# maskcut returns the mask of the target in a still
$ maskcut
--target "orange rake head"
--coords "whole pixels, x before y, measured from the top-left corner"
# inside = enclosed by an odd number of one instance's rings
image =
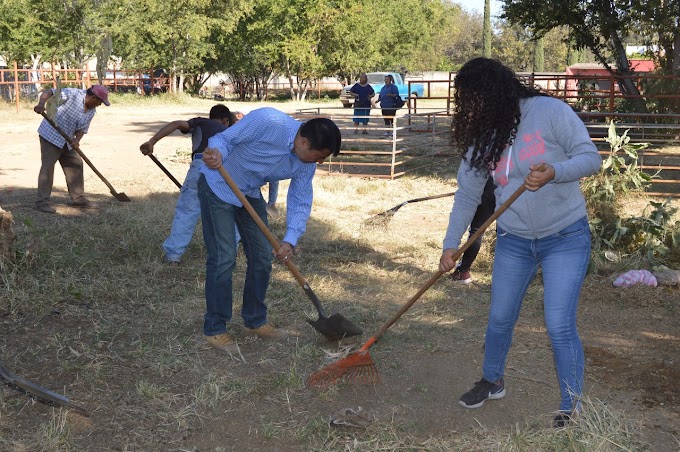
[[[344,358],[326,366],[308,377],[307,382],[308,387],[324,389],[324,388],[342,381],[347,382],[353,382],[369,384],[374,384],[381,383],[380,377],[368,350],[362,350],[353,353]]]

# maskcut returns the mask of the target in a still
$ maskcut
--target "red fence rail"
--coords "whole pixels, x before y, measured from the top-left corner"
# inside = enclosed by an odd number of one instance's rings
[[[49,87],[56,87],[57,77],[61,82],[62,86],[86,88],[93,84],[99,83],[96,72],[83,69],[46,69],[42,68],[34,69],[18,68],[15,62],[14,67],[10,69],[0,69],[0,98],[10,102],[15,101],[18,111],[21,98],[32,100],[36,99],[42,89]],[[135,92],[141,94],[149,94],[167,91],[169,87],[169,80],[167,76],[154,76],[153,70],[148,74],[137,71],[113,70],[106,72],[102,83],[113,92]]]

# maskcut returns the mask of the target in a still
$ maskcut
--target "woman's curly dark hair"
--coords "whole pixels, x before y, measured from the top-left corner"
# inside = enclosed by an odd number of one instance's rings
[[[536,89],[528,87],[521,83],[513,71],[496,60],[485,58],[476,58],[466,62],[454,78],[454,112],[451,125],[452,135],[452,144],[460,149],[464,159],[469,148],[474,147],[469,163],[474,168],[480,171],[494,170],[505,147],[514,141],[520,121],[520,99],[545,95]]]

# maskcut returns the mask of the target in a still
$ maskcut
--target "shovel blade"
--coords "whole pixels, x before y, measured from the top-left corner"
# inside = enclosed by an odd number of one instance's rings
[[[130,198],[124,193],[111,192],[115,199],[121,202],[131,202]]]
[[[308,320],[308,323],[314,327],[317,331],[326,337],[331,340],[338,340],[347,337],[361,335],[363,331],[339,313],[337,313],[327,317],[318,316],[320,317],[316,320]]]

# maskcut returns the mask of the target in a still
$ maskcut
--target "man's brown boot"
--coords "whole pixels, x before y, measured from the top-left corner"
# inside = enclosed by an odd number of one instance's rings
[[[209,336],[205,336],[206,342],[212,347],[224,352],[230,353],[237,353],[239,349],[237,344],[235,340],[227,333],[217,334],[219,335]]]
[[[245,328],[245,332],[248,334],[254,334],[259,336],[263,338],[275,340],[280,341],[284,341],[288,336],[288,332],[284,329],[273,327],[271,324],[267,323],[259,327],[251,329],[249,328]]]

